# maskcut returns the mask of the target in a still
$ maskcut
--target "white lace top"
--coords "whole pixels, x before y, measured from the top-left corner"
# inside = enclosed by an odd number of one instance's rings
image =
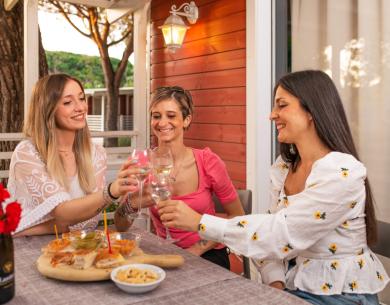
[[[313,164],[311,172],[306,181],[304,191],[287,197],[284,192],[284,183],[290,166],[279,157],[271,169],[272,190],[272,214],[245,215],[227,220],[204,214],[200,222],[199,231],[202,238],[209,239],[224,243],[234,251],[259,260],[279,260],[296,258],[296,265],[286,274],[286,284],[289,289],[298,289],[316,294],[327,295],[346,293],[377,293],[383,289],[390,280],[381,263],[373,252],[367,247],[365,217],[365,192],[364,181],[366,177],[366,170],[363,164],[350,155],[337,152],[331,152]]]
[[[17,232],[23,231],[28,228],[47,221],[53,219],[51,213],[56,206],[65,201],[81,197],[85,195],[81,189],[77,177],[73,177],[70,186],[69,192],[48,174],[46,167],[35,147],[30,140],[23,140],[16,147],[12,155],[9,173],[8,189],[12,197],[20,202],[22,206],[22,217]],[[92,151],[92,160],[94,169],[97,187],[94,191],[103,188],[105,183],[106,159],[106,154],[104,148],[93,144]],[[99,215],[90,219],[70,227],[71,230],[95,228],[97,224]]]

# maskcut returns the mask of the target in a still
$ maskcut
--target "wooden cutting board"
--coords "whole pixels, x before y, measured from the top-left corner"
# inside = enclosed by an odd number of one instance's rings
[[[58,265],[54,268],[50,262],[52,257],[42,254],[36,262],[38,271],[43,275],[47,277],[61,280],[82,282],[89,281],[101,281],[110,279],[110,274],[113,268],[105,269],[100,269],[93,267],[95,266],[82,270],[73,268],[67,265]],[[179,267],[184,264],[184,258],[179,255],[157,255],[145,254],[141,249],[137,248],[133,251],[133,255],[121,264],[123,265],[135,263],[142,263],[155,265],[164,268],[172,268]]]

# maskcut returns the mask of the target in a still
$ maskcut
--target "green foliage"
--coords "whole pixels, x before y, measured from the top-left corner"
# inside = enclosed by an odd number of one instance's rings
[[[85,88],[105,88],[104,80],[104,76],[100,61],[100,57],[96,56],[90,56],[65,52],[59,51],[46,51],[46,55],[49,69],[49,73],[65,73],[77,78],[81,81]],[[129,62],[125,73],[121,83],[121,87],[133,87],[133,65]],[[115,70],[120,61],[120,59],[110,58]]]
[[[121,147],[126,147],[131,146],[131,138],[129,137],[122,137],[118,138],[118,146]]]

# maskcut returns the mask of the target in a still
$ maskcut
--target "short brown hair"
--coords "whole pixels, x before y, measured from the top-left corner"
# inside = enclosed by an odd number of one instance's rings
[[[149,107],[149,111],[157,104],[162,101],[172,99],[176,101],[179,106],[184,119],[190,115],[192,116],[194,111],[194,107],[192,99],[190,92],[178,86],[174,86],[170,87],[169,86],[165,87],[160,87],[156,89],[153,93],[151,102]]]

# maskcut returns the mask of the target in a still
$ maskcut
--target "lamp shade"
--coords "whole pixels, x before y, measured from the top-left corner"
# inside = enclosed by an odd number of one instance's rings
[[[174,51],[182,46],[186,32],[189,27],[185,24],[181,17],[175,14],[171,14],[166,20],[163,25],[159,27],[162,31],[167,48]]]

